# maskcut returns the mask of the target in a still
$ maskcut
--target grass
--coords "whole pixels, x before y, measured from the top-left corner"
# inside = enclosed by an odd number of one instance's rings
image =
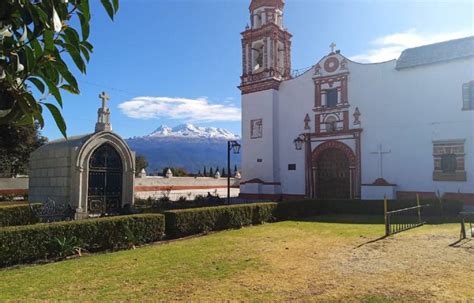
[[[454,224],[432,225],[422,227],[371,243],[383,234],[384,228],[379,218],[355,216],[324,216],[301,221],[289,221],[215,233],[205,236],[152,245],[133,250],[96,255],[55,263],[0,270],[0,301],[63,300],[79,301],[152,300],[220,301],[224,300],[257,301],[345,301],[384,302],[414,300],[466,300],[474,298],[472,266],[474,247],[471,241],[448,246],[458,238],[459,226]]]
[[[9,206],[13,206],[28,205],[28,201],[18,200],[20,201],[0,201],[0,208],[3,207]]]

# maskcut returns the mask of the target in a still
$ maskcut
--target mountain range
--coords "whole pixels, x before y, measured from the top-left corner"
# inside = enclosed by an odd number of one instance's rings
[[[196,173],[206,167],[208,172],[211,167],[215,170],[217,166],[221,168],[227,166],[227,141],[232,140],[240,140],[239,136],[223,128],[209,127],[201,127],[191,124],[182,124],[172,128],[165,125],[162,125],[148,135],[126,139],[131,149],[136,152],[136,155],[142,155],[147,158],[149,165],[146,172],[150,173],[161,172],[163,168],[168,167],[184,168],[188,173]],[[240,155],[231,154],[231,167],[233,171],[234,165],[240,166]]]

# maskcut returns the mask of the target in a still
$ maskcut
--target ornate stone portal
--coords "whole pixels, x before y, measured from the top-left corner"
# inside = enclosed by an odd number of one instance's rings
[[[36,150],[31,154],[29,166],[29,199],[34,202],[45,202],[51,199],[59,203],[69,204],[76,212],[75,218],[82,218],[90,216],[115,213],[127,204],[134,204],[134,189],[135,155],[124,140],[117,134],[113,132],[110,120],[110,111],[106,103],[110,98],[103,92],[99,97],[102,99],[102,106],[98,112],[98,118],[94,133],[71,137],[52,141]]]

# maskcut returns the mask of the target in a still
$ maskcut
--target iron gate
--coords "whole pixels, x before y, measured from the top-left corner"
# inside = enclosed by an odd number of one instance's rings
[[[93,152],[89,162],[88,200],[88,210],[89,214],[110,214],[117,213],[120,209],[121,205],[122,185],[122,162],[118,153],[110,144],[103,144]]]

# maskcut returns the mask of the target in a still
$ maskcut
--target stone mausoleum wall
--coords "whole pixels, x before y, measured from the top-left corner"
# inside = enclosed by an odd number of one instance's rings
[[[70,150],[66,148],[46,148],[42,149],[38,149],[30,160],[29,193],[29,199],[32,201],[47,201],[48,198],[60,203],[69,203],[69,199],[71,174],[71,157]]]

